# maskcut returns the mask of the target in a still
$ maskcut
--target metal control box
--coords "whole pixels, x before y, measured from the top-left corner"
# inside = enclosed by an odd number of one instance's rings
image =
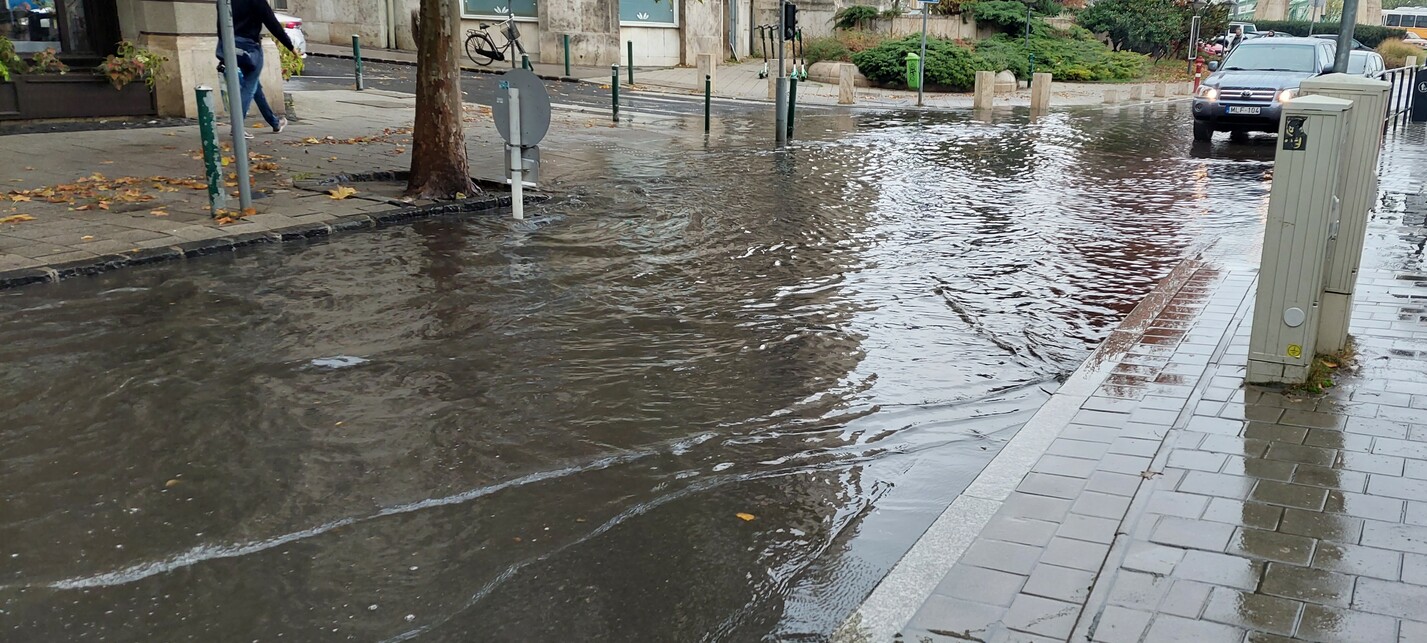
[[[1363,249],[1368,218],[1378,194],[1378,165],[1384,129],[1382,116],[1386,111],[1391,84],[1385,81],[1344,74],[1330,74],[1301,82],[1301,90],[1304,94],[1330,97],[1352,101],[1353,107],[1345,125],[1346,136],[1337,191],[1341,204],[1338,238],[1332,242],[1325,274],[1325,292],[1322,302],[1317,348],[1321,352],[1335,352],[1346,345],[1354,291]]]
[[[1351,101],[1320,96],[1303,96],[1287,104],[1283,111],[1265,231],[1249,350],[1248,381],[1252,383],[1290,383],[1303,381],[1315,354],[1322,292],[1330,242],[1337,228],[1339,175],[1347,131],[1347,119],[1354,107]]]

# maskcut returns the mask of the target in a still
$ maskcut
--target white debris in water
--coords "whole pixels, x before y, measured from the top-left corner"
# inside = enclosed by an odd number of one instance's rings
[[[379,608],[378,604],[371,604],[366,608],[370,611],[375,611]]]
[[[729,462],[726,462],[715,465],[712,469],[715,472],[720,472],[728,469],[733,467],[733,463]]]
[[[404,617],[405,622],[413,622],[416,618],[414,614],[409,614]]]
[[[337,356],[333,357],[319,358],[311,360],[310,365],[323,368],[343,368],[357,366],[369,362],[369,360],[359,357],[351,356]]]

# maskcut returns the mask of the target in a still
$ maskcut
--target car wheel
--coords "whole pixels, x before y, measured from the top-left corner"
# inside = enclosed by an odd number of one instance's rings
[[[1194,140],[1198,142],[1207,142],[1213,139],[1214,129],[1207,123],[1196,121],[1193,125],[1193,132]]]

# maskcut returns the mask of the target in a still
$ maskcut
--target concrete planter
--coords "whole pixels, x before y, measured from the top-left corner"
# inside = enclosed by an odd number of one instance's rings
[[[846,63],[830,61],[824,61],[808,66],[808,76],[811,81],[835,85],[839,83],[839,65],[852,63]],[[859,71],[854,71],[854,85],[860,87],[871,87],[873,83]]]
[[[116,91],[106,78],[82,72],[61,75],[50,74],[12,75],[12,82],[0,83],[0,120],[134,116],[153,115],[157,113],[154,96],[144,82],[133,82]]]

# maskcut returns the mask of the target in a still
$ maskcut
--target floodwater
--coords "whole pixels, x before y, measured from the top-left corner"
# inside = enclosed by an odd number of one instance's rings
[[[772,154],[747,131],[711,148],[687,137],[652,136],[550,152],[545,159],[578,159],[554,186],[558,196],[522,224],[494,217],[434,220],[306,245],[271,247],[0,293],[0,640],[239,641],[704,640],[819,639],[838,626],[929,524],[1144,293],[1182,258],[1217,241],[1214,252],[1244,252],[1259,233],[1273,144],[1191,148],[1187,110],[1182,106],[1058,113],[1032,123],[1009,111],[990,124],[963,114],[815,114],[799,117],[800,142],[789,154]]]

